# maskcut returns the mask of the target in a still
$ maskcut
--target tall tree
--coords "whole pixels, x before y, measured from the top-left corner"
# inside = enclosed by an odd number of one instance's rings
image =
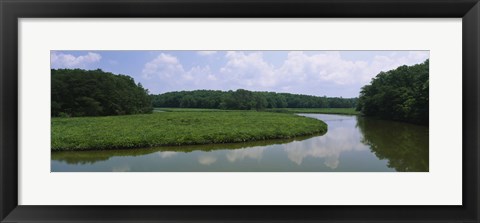
[[[148,91],[140,83],[136,84],[133,78],[126,75],[117,75],[100,70],[62,69],[51,69],[51,104],[52,116],[98,116],[149,113],[153,111]]]
[[[426,125],[429,123],[429,59],[423,63],[411,66],[401,66],[393,70],[385,72],[381,72],[372,80],[370,84],[363,87],[362,88],[357,106],[357,110],[368,116],[375,116],[380,118]]]
[[[194,90],[190,91],[169,92],[157,95],[151,95],[152,101],[154,107],[167,107],[200,108],[212,108],[246,110],[262,110],[266,108],[352,108],[356,106],[357,98],[332,98],[287,93],[265,92],[260,92],[250,91],[242,89],[234,91]]]

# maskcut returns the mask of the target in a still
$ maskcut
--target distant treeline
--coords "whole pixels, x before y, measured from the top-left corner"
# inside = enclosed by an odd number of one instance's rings
[[[52,116],[95,116],[118,115],[149,113],[153,111],[150,98],[148,94],[148,90],[144,89],[140,83],[136,84],[133,78],[125,75],[116,75],[99,69],[95,70],[67,69],[51,69],[51,106]]]
[[[428,125],[429,121],[429,59],[423,63],[411,66],[401,66],[393,70],[379,73],[375,78],[373,78],[370,84],[363,87],[360,93],[357,109],[367,116],[374,116],[386,119],[409,122],[419,124]]]
[[[238,110],[262,110],[268,108],[352,108],[356,106],[357,98],[320,97],[316,96],[303,95],[286,93],[264,92],[249,91],[243,89],[239,89],[235,91],[202,90],[171,92],[157,95],[151,95],[153,107],[189,108],[231,109]]]

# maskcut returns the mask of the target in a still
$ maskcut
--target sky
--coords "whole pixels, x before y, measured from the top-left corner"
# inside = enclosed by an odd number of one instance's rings
[[[82,51],[57,51],[50,52],[51,69],[70,68],[77,68],[89,70],[102,69],[103,71],[132,76],[137,83],[139,82],[153,94],[157,94],[174,91],[206,89],[213,90],[231,90],[244,89],[254,91],[268,91],[345,98],[358,97],[361,87],[367,84],[381,71],[387,71],[403,65],[412,65],[424,62],[429,56],[429,51]]]

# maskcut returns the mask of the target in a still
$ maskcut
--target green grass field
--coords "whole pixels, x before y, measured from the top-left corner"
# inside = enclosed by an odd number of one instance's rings
[[[216,112],[204,112],[192,111],[190,112],[156,112],[152,114],[120,116],[92,117],[64,118],[52,118],[51,123],[52,128],[51,147],[53,151],[68,150],[122,149],[129,148],[141,148],[159,146],[168,146],[242,142],[271,139],[286,139],[301,136],[326,133],[327,125],[320,120],[288,114],[266,112],[244,111]]]
[[[310,113],[329,114],[333,114],[356,115],[360,115],[360,112],[356,111],[355,108],[278,108],[276,109],[269,109],[263,110],[268,112],[285,113]],[[227,110],[215,109],[193,108],[155,108],[154,111],[173,112],[216,112],[227,111],[231,112],[232,111],[240,111],[238,110]]]
[[[278,109],[270,109],[265,111],[269,111],[277,112],[290,113],[310,113],[329,114],[333,114],[354,115],[360,115],[360,112],[356,111],[355,108],[282,108]]]
[[[225,110],[217,109],[199,108],[154,108],[154,112],[214,112],[233,111],[239,111],[237,110]]]

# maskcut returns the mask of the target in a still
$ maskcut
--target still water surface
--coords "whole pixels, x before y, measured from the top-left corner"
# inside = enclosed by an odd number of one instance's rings
[[[315,118],[325,121],[328,125],[328,131],[325,135],[284,140],[254,142],[239,144],[232,144],[210,145],[127,150],[103,151],[62,152],[52,152],[51,171],[56,172],[101,172],[122,171],[145,172],[254,172],[382,172],[403,171],[428,172],[429,162],[428,135],[428,127],[354,116],[318,114],[299,114],[305,116]]]

